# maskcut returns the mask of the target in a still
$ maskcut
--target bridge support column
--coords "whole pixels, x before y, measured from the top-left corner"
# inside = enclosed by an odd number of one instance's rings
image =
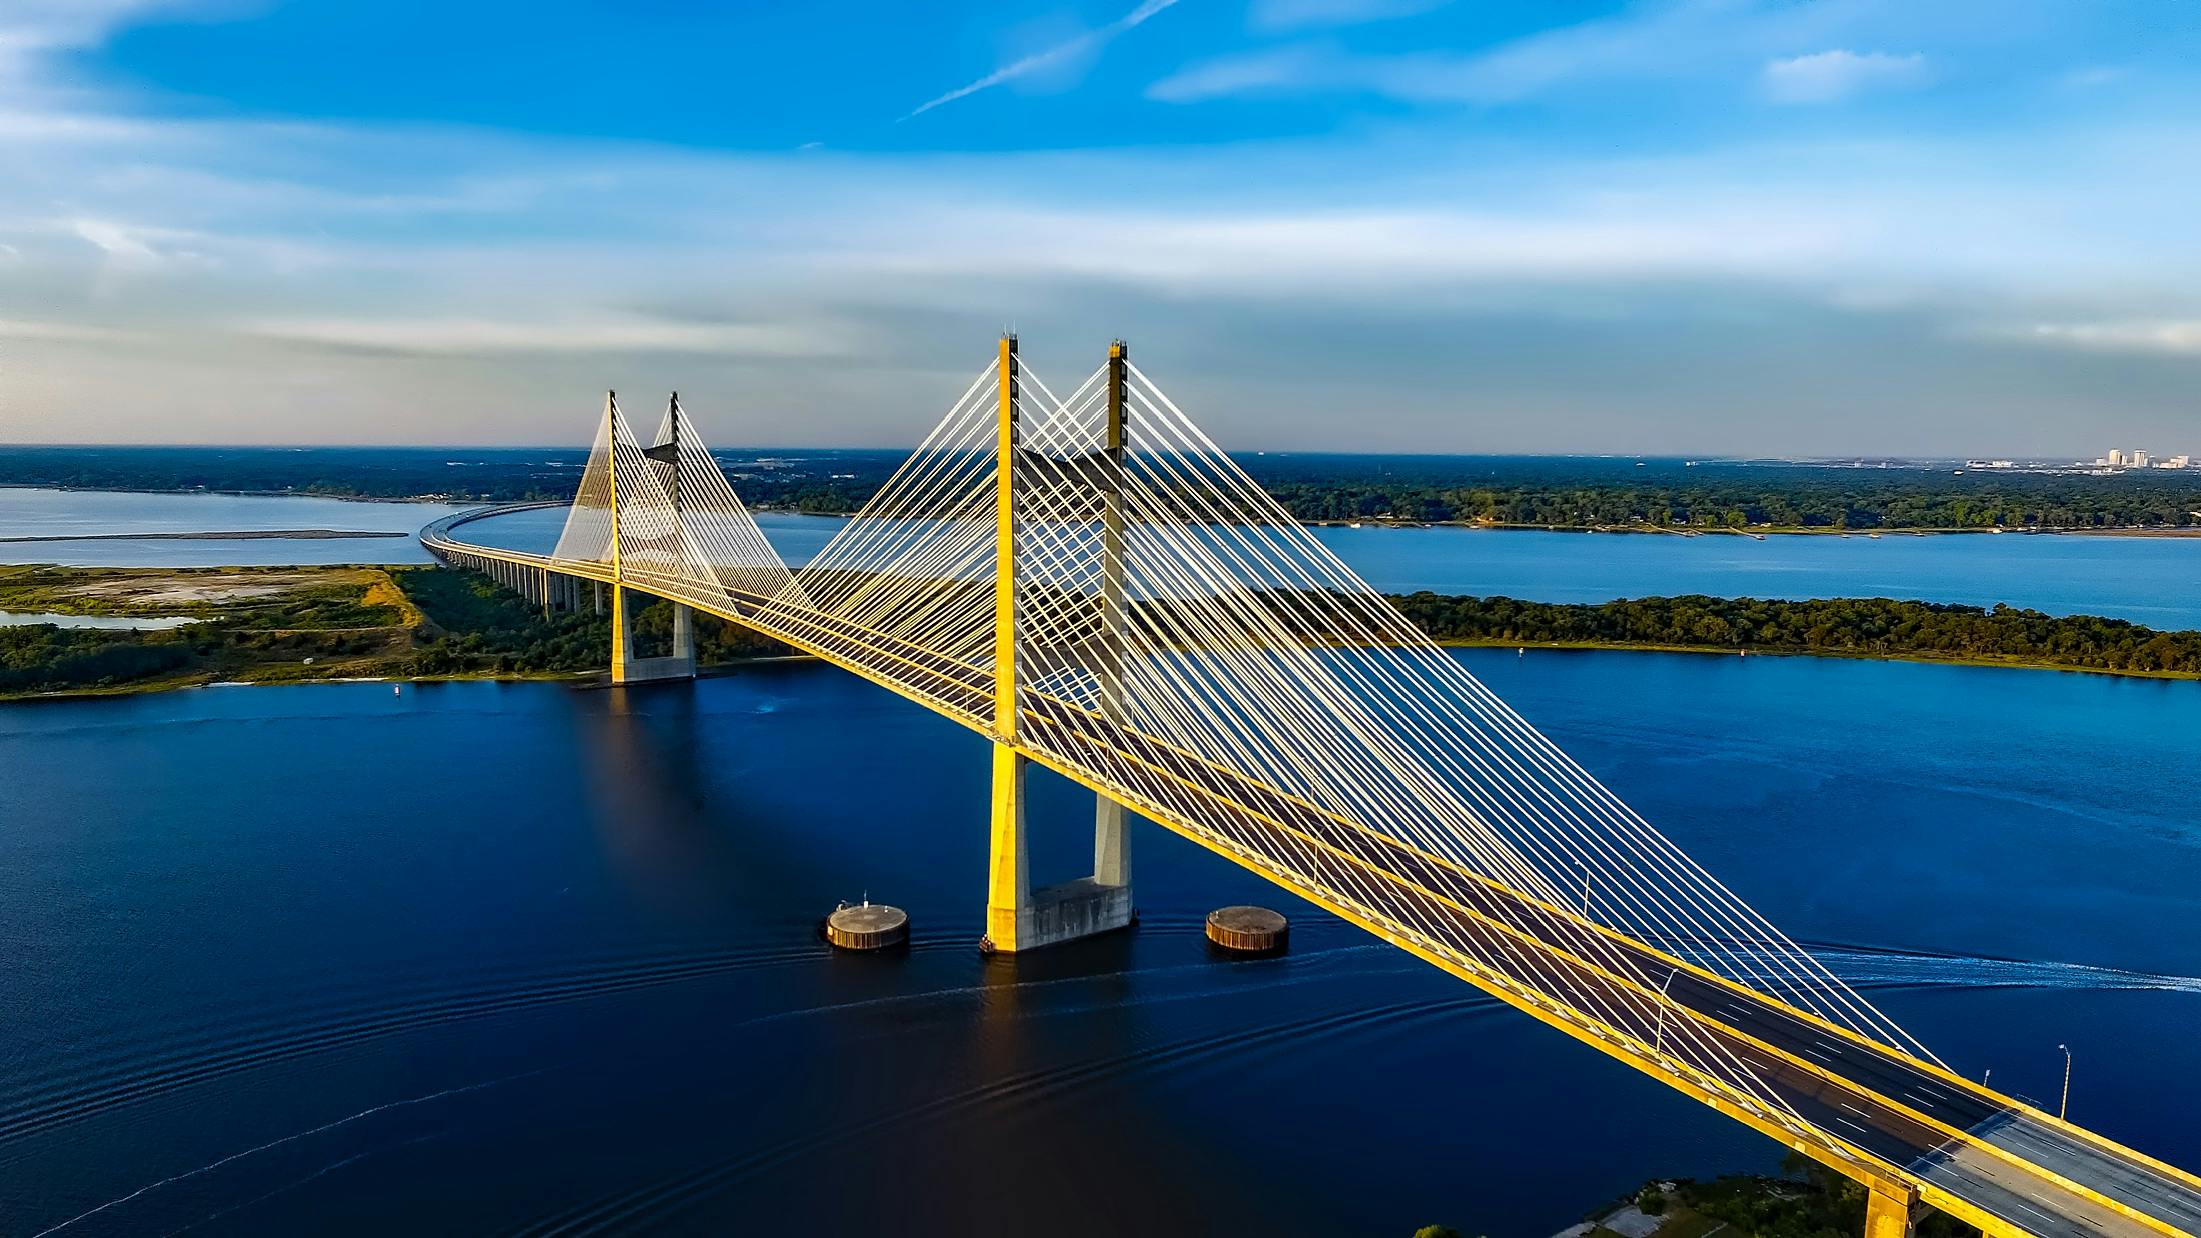
[[[1025,840],[1025,791],[1026,758],[1007,743],[998,741],[992,745],[991,824],[986,929],[981,948],[989,952],[1014,952],[1036,944],[1032,939],[1032,897]]]
[[[1130,926],[1132,917],[1126,820],[1121,806],[1103,797],[1096,807],[1094,875],[1040,889],[1032,889],[1026,852],[1024,790],[1027,759],[1018,748],[1018,660],[1015,490],[1018,400],[1015,337],[1003,337],[1000,355],[1000,406],[997,445],[997,532],[995,676],[995,740],[992,755],[991,833],[986,933],[981,947],[988,952],[1017,952],[1060,943]],[[1104,555],[1117,565],[1103,570],[1111,615],[1122,614],[1120,511],[1109,524],[1115,533]],[[1095,669],[1103,684],[1104,708],[1120,707],[1120,653]],[[1111,442],[1120,458],[1120,413]],[[1112,349],[1120,378],[1121,353]],[[1120,404],[1120,380],[1114,391]]]
[[[627,589],[615,583],[612,588],[612,651],[610,683],[627,684],[694,679],[696,671],[691,607],[674,603],[673,651],[669,656],[637,657],[634,651],[633,625],[628,610]]]
[[[1911,1238],[1916,1206],[1915,1197],[1898,1195],[1875,1189],[1869,1189],[1863,1238]]]
[[[623,684],[629,681],[630,667],[634,661],[632,633],[627,617],[625,590],[615,582],[610,589],[611,641],[610,683]]]
[[[675,603],[673,609],[673,629],[671,657],[686,662],[689,676],[693,676],[695,665],[695,650],[692,608],[685,604]]]
[[[1103,500],[1099,599],[1102,619],[1101,651],[1095,671],[1101,714],[1115,721],[1123,717],[1124,655],[1127,634],[1122,496],[1125,466],[1125,395],[1127,346],[1121,339],[1111,343],[1108,354],[1107,411],[1104,447],[1108,460]],[[1122,804],[1096,793],[1094,883],[1104,887],[1121,887],[1124,916],[1130,916],[1130,860],[1126,813]]]

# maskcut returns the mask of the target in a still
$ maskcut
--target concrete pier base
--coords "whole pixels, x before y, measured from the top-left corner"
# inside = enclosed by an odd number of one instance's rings
[[[676,604],[674,614],[673,652],[666,656],[642,658],[635,657],[632,625],[626,614],[625,588],[615,584],[611,591],[613,641],[610,682],[614,684],[631,684],[694,679],[696,675],[692,615],[690,606]]]
[[[1129,885],[1105,885],[1087,877],[1033,890],[1017,914],[1016,949],[1017,953],[1127,928],[1133,924],[1132,894]]]
[[[1024,795],[1026,759],[1005,744],[994,745],[993,821],[986,934],[980,948],[988,953],[1017,953],[1130,927],[1134,921],[1124,817],[1119,808],[1096,815],[1096,875],[1044,887],[1031,887],[1026,853]]]

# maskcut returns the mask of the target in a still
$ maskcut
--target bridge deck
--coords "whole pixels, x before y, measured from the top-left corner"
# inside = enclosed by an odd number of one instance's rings
[[[1601,1007],[1676,1026],[1688,1019],[1698,1034],[1751,1068],[1782,1104],[1863,1174],[1914,1185],[1924,1201],[1993,1232],[2051,1236],[2201,1234],[2201,1181],[2071,1128],[1883,1044],[1859,1038],[1779,1001],[1686,965],[1673,956],[1544,903],[1070,703],[1028,693],[1016,744],[1033,759],[1121,800],[1133,809],[1302,895],[1331,908],[1557,1027],[1794,1145],[1790,1119],[1767,1113],[1695,1067],[1538,995],[1590,993]],[[813,610],[737,591],[714,595],[679,579],[655,580],[629,572],[621,583],[696,606],[821,656],[983,733],[991,732],[993,682],[990,672]],[[463,515],[423,533],[431,549],[599,579],[610,578],[602,567],[459,543],[448,535]]]

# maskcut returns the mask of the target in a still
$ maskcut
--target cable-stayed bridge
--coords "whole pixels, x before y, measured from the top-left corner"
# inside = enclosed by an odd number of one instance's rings
[[[422,543],[444,563],[486,572],[549,607],[610,607],[614,682],[693,673],[691,609],[747,627],[858,674],[991,738],[993,776],[986,948],[1019,952],[1129,924],[1132,904],[1127,810],[1194,841],[1560,1030],[1863,1184],[1870,1192],[1866,1238],[1903,1238],[1921,1208],[1937,1208],[1994,1235],[2201,1235],[2201,1179],[1962,1078],[1667,839],[1419,632],[1269,498],[1128,357],[1120,342],[1092,375],[1060,396],[1021,363],[1011,337],[879,493],[799,570],[781,561],[674,400],[646,440],[610,398],[560,541],[548,556],[468,543],[463,525],[509,507],[461,514],[424,529]],[[1094,872],[1073,882],[1034,888],[1027,867],[1024,778],[1034,762],[1096,792]],[[631,590],[676,602],[674,656],[635,660],[625,594]]]

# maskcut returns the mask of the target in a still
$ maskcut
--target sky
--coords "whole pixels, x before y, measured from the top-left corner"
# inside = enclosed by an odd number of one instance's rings
[[[1121,335],[1137,364],[1231,449],[1815,455],[2099,455],[2112,445],[2201,452],[2201,5],[2189,0],[1142,0],[741,3],[615,0],[0,0],[0,442],[580,444],[608,387],[646,405],[675,387],[709,439],[730,445],[904,446],[918,439],[1013,327],[1039,375],[1075,383]]]

